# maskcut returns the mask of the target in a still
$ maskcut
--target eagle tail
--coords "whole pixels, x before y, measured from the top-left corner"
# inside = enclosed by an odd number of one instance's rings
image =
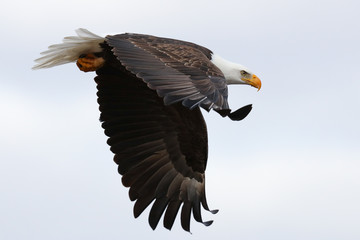
[[[85,29],[80,28],[76,30],[77,36],[71,36],[63,38],[63,43],[53,45],[49,46],[47,50],[41,53],[43,56],[35,60],[36,64],[33,68],[34,69],[48,68],[76,61],[80,55],[84,54],[97,52],[101,52],[102,50],[99,44],[104,42],[105,38],[97,35]]]

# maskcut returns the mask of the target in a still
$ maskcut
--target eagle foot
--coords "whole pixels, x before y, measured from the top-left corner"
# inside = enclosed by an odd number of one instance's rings
[[[91,54],[86,54],[79,56],[79,57],[76,64],[81,71],[87,72],[91,71],[95,71],[103,66],[105,61],[104,58],[95,56],[93,53],[89,53]]]

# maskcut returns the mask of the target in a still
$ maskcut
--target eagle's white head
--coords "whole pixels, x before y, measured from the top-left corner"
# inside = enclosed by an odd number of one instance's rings
[[[226,60],[215,54],[214,54],[211,59],[212,63],[218,67],[223,73],[227,84],[247,84],[252,86],[260,90],[261,86],[261,82],[259,78],[247,68],[244,66]]]

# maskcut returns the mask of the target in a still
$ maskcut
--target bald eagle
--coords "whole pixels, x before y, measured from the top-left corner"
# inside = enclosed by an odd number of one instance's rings
[[[152,229],[156,228],[162,215],[164,227],[170,230],[181,206],[181,225],[184,230],[190,231],[191,211],[195,220],[209,226],[213,221],[202,221],[201,207],[215,214],[217,210],[209,210],[205,193],[205,172],[208,154],[207,128],[199,107],[209,111],[213,109],[222,116],[238,121],[246,117],[253,107],[249,105],[232,112],[227,102],[229,84],[247,84],[260,90],[261,82],[257,76],[244,66],[227,61],[206,48],[196,44],[184,41],[147,35],[126,33],[101,37],[83,29],[77,29],[77,36],[65,37],[63,43],[50,46],[36,62],[34,69],[47,68],[75,61],[81,71],[96,71],[97,92],[101,122],[107,136],[111,151],[115,154],[114,160],[118,165],[118,171],[122,176],[122,182],[125,187],[129,187],[129,196],[131,201],[135,201],[133,212],[136,219],[153,201],[148,220]]]

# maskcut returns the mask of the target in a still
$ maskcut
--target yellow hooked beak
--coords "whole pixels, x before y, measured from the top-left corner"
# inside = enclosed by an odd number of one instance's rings
[[[253,73],[252,78],[240,78],[248,84],[258,89],[258,92],[261,88],[261,80],[254,74]]]

